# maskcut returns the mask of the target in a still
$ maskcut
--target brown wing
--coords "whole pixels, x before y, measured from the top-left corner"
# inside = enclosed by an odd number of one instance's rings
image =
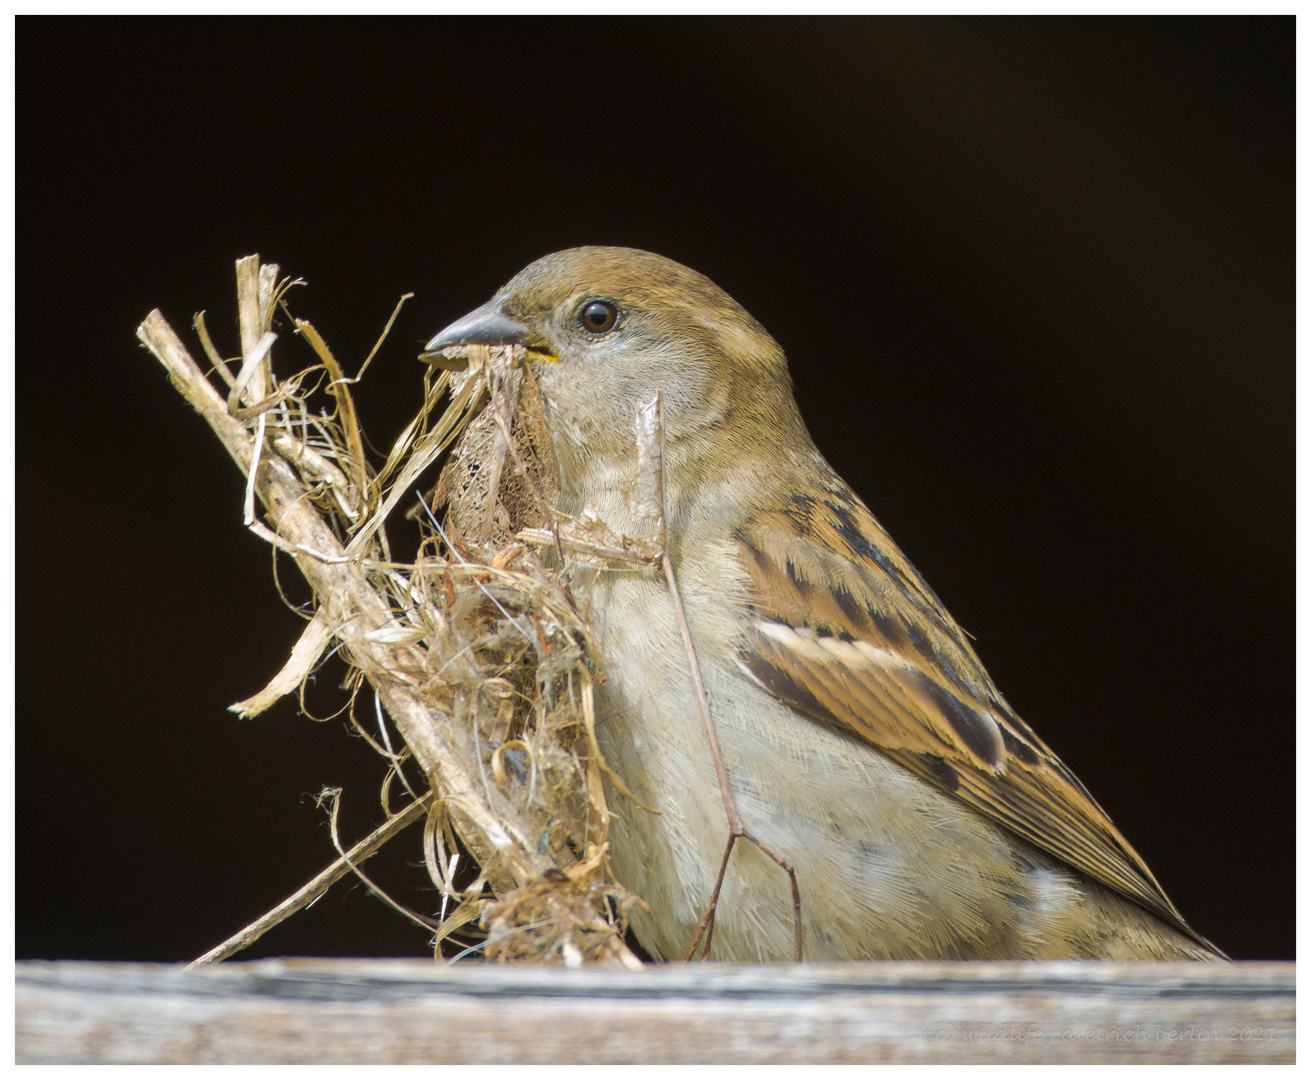
[[[752,624],[739,657],[744,667],[770,691],[810,717],[858,735],[908,769],[949,792],[1024,839],[1148,908],[1207,945],[1184,921],[1145,864],[1076,777],[1005,703],[950,615],[860,501],[836,477],[823,499],[797,495],[785,510],[761,513],[736,533],[751,580]]]

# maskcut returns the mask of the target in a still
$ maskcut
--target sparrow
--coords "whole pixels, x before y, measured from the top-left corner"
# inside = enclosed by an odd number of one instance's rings
[[[532,363],[558,468],[559,512],[577,518],[589,513],[617,535],[638,536],[652,527],[632,498],[638,467],[634,413],[663,392],[665,538],[729,784],[744,830],[789,864],[797,876],[805,959],[1218,959],[1224,954],[1188,926],[1145,864],[1084,786],[1004,700],[954,619],[867,508],[817,450],[797,409],[784,351],[752,316],[707,277],[658,254],[617,247],[583,247],[546,255],[512,278],[491,300],[430,339],[422,358],[472,344],[523,346]],[[728,840],[726,810],[669,582],[659,566],[621,560],[601,567],[580,561],[569,567],[570,586],[590,622],[605,682],[597,697],[597,736],[606,760],[632,793],[612,792],[611,874],[650,905],[631,924],[641,945],[655,958],[682,958],[701,926]],[[755,845],[739,841],[732,850],[713,922],[712,959],[784,963],[796,954],[790,877]]]

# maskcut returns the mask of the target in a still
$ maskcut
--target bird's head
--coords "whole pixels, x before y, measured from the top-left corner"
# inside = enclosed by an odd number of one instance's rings
[[[549,255],[527,266],[485,304],[448,326],[427,344],[426,358],[465,344],[522,345],[544,363],[535,368],[565,487],[587,486],[587,475],[597,464],[609,466],[635,456],[634,414],[663,389],[667,453],[672,461],[695,462],[700,470],[722,469],[750,454],[754,446],[803,431],[792,395],[785,357],[780,347],[756,320],[710,279],[667,258],[644,251],[614,247],[581,247]]]

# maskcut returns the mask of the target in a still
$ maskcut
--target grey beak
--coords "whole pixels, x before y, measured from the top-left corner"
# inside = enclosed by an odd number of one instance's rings
[[[451,324],[430,340],[419,358],[424,361],[444,367],[452,366],[451,360],[443,355],[444,349],[474,344],[485,345],[531,345],[530,332],[526,327],[505,315],[501,309],[500,298],[493,299]]]

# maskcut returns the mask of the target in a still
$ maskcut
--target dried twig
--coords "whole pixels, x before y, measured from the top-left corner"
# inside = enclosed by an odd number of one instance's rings
[[[715,912],[733,848],[740,838],[749,842],[780,867],[789,877],[792,896],[794,924],[794,955],[797,962],[803,960],[803,938],[799,884],[795,871],[789,862],[752,834],[743,826],[724,765],[715,727],[673,565],[667,550],[667,521],[665,509],[666,463],[662,391],[658,390],[655,399],[639,411],[637,423],[639,454],[639,497],[645,497],[659,513],[658,536],[660,557],[683,642],[726,814],[729,834],[717,877],[706,911],[683,960],[691,960],[704,934],[703,960],[708,957],[712,941]],[[653,479],[643,479],[653,472]],[[654,481],[655,491],[649,490]]]
[[[667,549],[666,464],[662,389],[657,389],[655,399],[636,410],[635,429],[637,448],[637,475],[631,500],[636,518],[652,528],[654,536],[637,538],[613,535],[600,521],[585,512],[581,520],[568,520],[568,530],[529,529],[518,535],[529,542],[555,545],[584,556],[641,565],[659,563],[664,573],[684,647],[726,815],[729,834],[707,908],[683,960],[691,960],[704,938],[701,959],[708,958],[712,942],[715,914],[731,854],[739,839],[751,843],[788,875],[792,897],[795,960],[801,962],[804,952],[800,889],[795,871],[789,862],[745,828],[740,817],[725,766],[673,564]],[[628,790],[615,778],[625,796]]]
[[[197,967],[227,959],[248,947],[270,930],[297,912],[307,907],[329,890],[332,884],[356,868],[379,850],[386,842],[409,826],[425,817],[432,803],[432,794],[428,793],[418,801],[410,804],[364,840],[357,844],[290,897],[222,943],[192,962],[188,967]]]
[[[292,556],[314,591],[318,610],[292,659],[267,690],[239,706],[256,713],[301,681],[333,638],[358,679],[369,681],[440,800],[441,820],[456,828],[494,894],[491,900],[469,891],[443,931],[478,917],[508,945],[489,946],[489,955],[572,963],[596,958],[636,965],[622,941],[627,907],[636,899],[603,881],[607,816],[585,680],[581,713],[554,689],[588,668],[581,646],[588,633],[564,591],[522,546],[499,551],[480,535],[482,561],[451,562],[428,553],[404,568],[388,561],[384,521],[421,472],[454,440],[470,411],[490,395],[495,403],[489,414],[506,470],[502,486],[529,509],[513,526],[539,524],[549,499],[542,476],[530,473],[536,454],[520,454],[514,441],[534,438],[532,421],[517,410],[516,350],[483,351],[461,382],[445,373],[427,389],[424,410],[406,430],[377,476],[369,472],[349,385],[320,335],[306,323],[295,324],[328,373],[334,415],[313,414],[304,401],[307,371],[278,384],[271,365],[271,313],[289,284],[253,257],[238,264],[243,364],[234,378],[204,333],[205,352],[228,382],[228,400],[219,396],[158,311],[147,317],[137,333],[250,479],[249,527]],[[355,862],[358,847],[259,923],[286,916]],[[441,393],[454,384],[454,402],[431,429],[426,418]],[[433,876],[450,896],[455,849],[451,853]],[[576,797],[583,810],[576,833],[566,801]],[[267,510],[268,528],[252,513],[255,496]]]

